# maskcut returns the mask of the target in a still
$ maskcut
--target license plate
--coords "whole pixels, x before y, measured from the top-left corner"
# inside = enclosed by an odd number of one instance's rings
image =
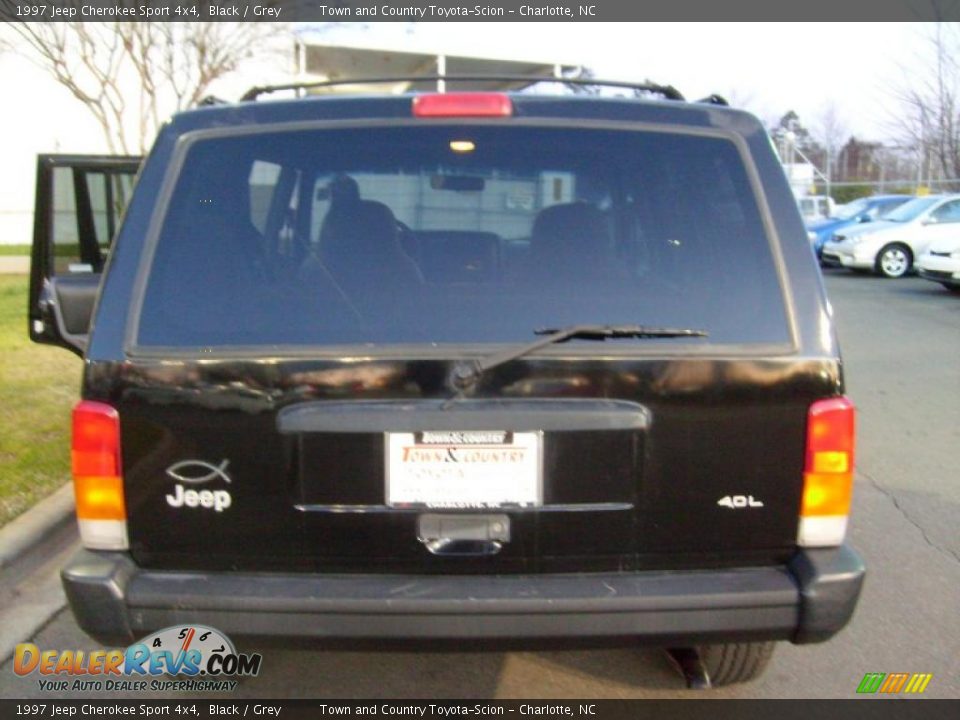
[[[386,496],[388,505],[396,507],[422,507],[434,509],[482,509],[539,506],[542,502],[541,477],[542,432],[468,431],[430,431],[430,432],[386,433]]]

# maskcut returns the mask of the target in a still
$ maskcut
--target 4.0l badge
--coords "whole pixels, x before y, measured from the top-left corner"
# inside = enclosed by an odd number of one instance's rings
[[[729,495],[720,499],[717,503],[719,506],[726,507],[733,509],[764,507],[764,502],[755,499],[752,495],[737,495],[729,496]]]

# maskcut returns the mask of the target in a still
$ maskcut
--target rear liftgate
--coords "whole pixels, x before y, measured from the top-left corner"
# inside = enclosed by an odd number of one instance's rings
[[[318,562],[335,561],[336,554],[387,560],[393,567],[429,572],[540,571],[548,560],[606,556],[612,559],[635,551],[634,513],[642,460],[643,438],[650,419],[646,409],[633,402],[585,399],[569,400],[535,400],[387,401],[306,403],[282,410],[277,420],[280,433],[294,438],[300,499],[296,508],[304,513],[308,545],[316,549]],[[330,539],[352,536],[352,547],[331,547]],[[439,558],[459,558],[455,565],[439,562]],[[599,449],[587,457],[587,447]]]

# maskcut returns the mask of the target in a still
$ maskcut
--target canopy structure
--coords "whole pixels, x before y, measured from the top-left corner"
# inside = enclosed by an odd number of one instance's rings
[[[404,76],[510,75],[541,76],[545,79],[564,76],[576,76],[584,69],[578,65],[532,60],[494,58],[344,45],[340,43],[323,43],[303,38],[297,42],[297,76],[304,81],[339,80],[353,78],[384,78]],[[531,82],[493,81],[452,81],[440,79],[421,82],[403,81],[377,84],[339,85],[331,87],[309,89],[310,93],[329,93],[372,92],[397,94],[420,91],[471,90],[503,91],[521,89]]]

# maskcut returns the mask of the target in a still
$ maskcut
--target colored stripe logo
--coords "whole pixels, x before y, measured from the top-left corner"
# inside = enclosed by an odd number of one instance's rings
[[[933,676],[929,673],[918,673],[913,675],[906,685],[905,692],[908,693],[923,693]]]
[[[855,691],[860,694],[893,694],[904,693],[919,694],[924,692],[933,676],[931,673],[866,673]]]

